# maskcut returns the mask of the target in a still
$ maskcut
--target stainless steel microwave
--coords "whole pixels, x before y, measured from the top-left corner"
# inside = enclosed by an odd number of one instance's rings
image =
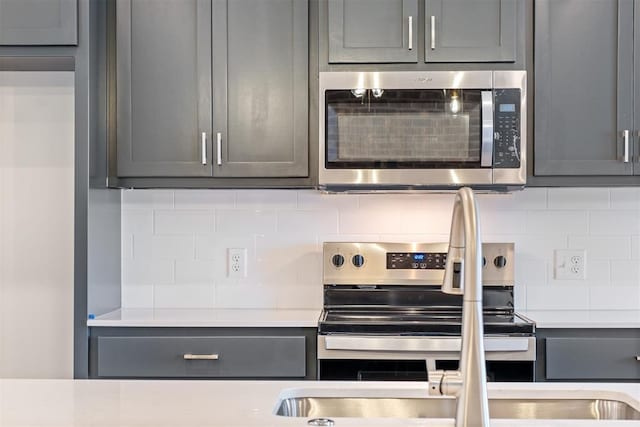
[[[526,182],[526,71],[434,71],[427,72],[320,72],[319,125],[319,187],[329,191],[355,190],[359,191],[427,189],[452,189],[462,186],[493,190],[522,188]]]

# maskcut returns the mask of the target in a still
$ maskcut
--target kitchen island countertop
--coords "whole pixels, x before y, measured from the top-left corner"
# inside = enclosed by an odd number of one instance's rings
[[[0,380],[0,427],[64,426],[69,427],[89,426],[100,427],[135,426],[139,427],[190,426],[231,426],[238,427],[269,426],[307,426],[305,418],[287,418],[273,415],[280,396],[313,395],[318,396],[336,391],[345,395],[352,395],[384,397],[395,393],[407,396],[420,396],[427,391],[424,383],[386,383],[263,381],[120,381],[95,380]],[[624,400],[636,408],[640,408],[640,384],[503,383],[490,383],[488,396],[505,397],[533,396],[538,398],[562,395],[578,398],[585,395]],[[639,421],[501,420],[491,420],[494,427],[572,426],[583,427],[637,426]],[[336,427],[347,426],[431,426],[436,427],[453,426],[453,420],[336,418]]]

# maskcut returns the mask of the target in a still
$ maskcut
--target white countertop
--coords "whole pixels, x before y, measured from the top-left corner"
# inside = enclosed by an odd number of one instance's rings
[[[0,427],[40,427],[45,426],[68,427],[103,427],[134,426],[138,427],[199,426],[250,427],[307,426],[305,418],[288,418],[273,415],[280,397],[336,395],[359,397],[423,397],[427,389],[424,383],[388,383],[239,381],[131,381],[81,380],[0,380]],[[492,383],[488,385],[490,397],[518,397],[553,398],[564,397],[617,399],[640,410],[640,384]],[[639,421],[531,420],[501,420],[493,419],[492,427],[539,427],[568,426],[583,427],[638,426]],[[350,426],[374,426],[397,427],[418,426],[453,427],[453,419],[391,419],[333,418],[337,427]]]
[[[521,314],[536,322],[536,328],[640,328],[640,310],[577,310],[573,311],[567,310],[533,310],[529,311],[517,311]]]
[[[87,326],[118,327],[317,327],[321,309],[313,310],[265,309],[119,309],[87,321]]]

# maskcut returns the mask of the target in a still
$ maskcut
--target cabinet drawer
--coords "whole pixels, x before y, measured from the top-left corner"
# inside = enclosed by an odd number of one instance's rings
[[[640,341],[636,338],[546,338],[546,378],[564,380],[597,379],[613,380],[620,379],[640,379],[640,362],[636,358],[640,353]]]
[[[305,377],[306,372],[305,359],[305,336],[284,337],[280,336],[241,336],[205,337],[98,337],[97,377],[163,377],[167,378],[192,377],[247,378],[266,377]],[[217,355],[216,359],[193,360],[184,358],[188,355]]]

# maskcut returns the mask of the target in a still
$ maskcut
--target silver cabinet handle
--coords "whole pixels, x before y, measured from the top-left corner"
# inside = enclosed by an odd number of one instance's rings
[[[192,354],[188,353],[183,355],[184,360],[218,360],[220,355],[216,354]]]
[[[414,17],[410,16],[408,18],[408,50],[412,50],[413,48],[413,22],[412,24],[413,18]]]
[[[207,136],[206,132],[202,132],[201,137],[201,157],[202,155],[201,161],[202,165],[206,165],[207,163],[207,151],[206,144]]]
[[[436,17],[432,15],[430,19],[431,23],[431,50],[435,50],[436,48]]]
[[[218,166],[222,165],[221,145],[222,141],[222,135],[219,131],[217,134],[217,146],[216,144],[217,150],[216,148],[217,154],[217,164]]]
[[[637,356],[634,358],[638,361],[640,361],[640,355],[638,356]]]
[[[629,160],[629,147],[630,131],[628,130],[624,130],[623,133],[624,147],[623,162],[628,164]]]

